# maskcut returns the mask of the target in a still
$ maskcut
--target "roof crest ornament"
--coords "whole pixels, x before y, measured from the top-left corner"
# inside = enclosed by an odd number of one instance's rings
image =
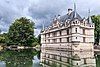
[[[45,28],[44,22],[43,20],[42,28],[43,32]]]
[[[92,23],[92,20],[90,15],[91,13],[90,8],[88,11],[88,22],[91,23]]]
[[[74,1],[74,18],[76,18],[76,4],[75,0]]]

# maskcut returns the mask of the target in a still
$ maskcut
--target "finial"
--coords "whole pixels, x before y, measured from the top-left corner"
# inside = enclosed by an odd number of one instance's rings
[[[88,17],[90,17],[90,8],[88,11]]]
[[[43,32],[45,28],[44,22],[43,20],[42,28]]]
[[[89,23],[93,23],[92,22],[90,14],[91,12],[89,8],[88,13],[88,19]]]
[[[74,1],[74,11],[76,11],[76,4],[75,0]]]
[[[76,4],[75,0],[74,1],[74,19],[76,16]]]

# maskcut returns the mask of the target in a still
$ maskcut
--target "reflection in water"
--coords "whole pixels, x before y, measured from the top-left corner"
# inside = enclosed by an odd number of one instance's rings
[[[42,62],[44,66],[57,67],[96,67],[96,60],[94,56],[94,52],[92,51],[64,51],[50,50],[46,50],[45,53],[42,53],[43,59],[42,57]],[[100,67],[99,63],[100,65],[100,60],[99,58],[97,62],[99,66],[97,67]]]
[[[6,65],[4,61],[1,61],[0,63],[0,67],[6,67]]]
[[[18,50],[18,51],[4,50],[0,51],[0,67],[40,67],[39,63],[40,61],[37,56],[37,54],[38,52],[31,49],[26,49],[28,50]],[[54,54],[49,55],[51,54],[47,54],[45,55],[49,57],[47,58],[46,58],[44,63],[47,64],[49,64],[50,65],[51,63],[51,67],[55,67],[56,63],[57,63],[58,66],[56,67],[60,67],[62,64],[67,63],[65,64],[65,67],[69,67],[67,66],[66,65],[68,63],[65,62],[71,63],[75,63],[74,62],[73,60],[77,60],[77,63],[80,63],[78,62],[82,63],[79,61],[81,56],[82,57],[90,56],[88,55],[90,54],[91,56],[91,52],[78,52],[74,54],[78,54],[73,56],[72,58],[75,58],[73,59],[71,61],[71,58],[68,59],[67,60],[65,56],[70,56],[70,58],[72,53],[70,52],[62,52],[58,51],[58,52],[57,51],[52,53],[56,54],[54,53],[59,53],[61,54],[59,58],[59,55],[51,56]],[[96,67],[100,67],[100,56],[97,56],[96,61]],[[83,60],[85,64],[87,64],[86,59],[82,58],[81,58],[82,62]],[[92,58],[90,59],[94,59],[94,60],[96,59]],[[54,63],[51,62],[52,60],[53,62]],[[70,66],[72,64],[68,65]],[[48,61],[49,59],[49,63]],[[93,62],[92,60],[91,62]],[[62,67],[64,67],[63,65]],[[62,62],[59,62],[60,61]]]
[[[0,51],[0,59],[1,63],[0,61],[0,67],[33,67],[34,63],[33,65],[33,58],[38,52],[36,50],[28,49],[26,50],[18,50],[14,51],[10,50],[6,50]],[[36,57],[36,59],[37,59],[37,58]]]
[[[37,56],[38,55],[34,56],[33,64],[34,62],[33,67],[40,67],[39,62],[40,64],[40,61]]]
[[[96,66],[96,67],[100,67],[100,55],[98,55],[96,59],[96,63],[97,61]]]

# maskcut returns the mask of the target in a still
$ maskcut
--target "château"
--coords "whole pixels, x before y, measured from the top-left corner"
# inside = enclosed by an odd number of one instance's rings
[[[76,10],[76,6],[74,4],[74,10],[72,9],[68,9],[68,12],[63,16],[58,15],[58,17],[55,17],[53,20],[51,25],[41,31],[41,45],[42,43],[41,50],[41,64],[42,62],[44,66],[49,67],[45,65],[48,65],[52,67],[68,67],[66,66],[73,67],[82,67],[86,66],[93,67],[91,66],[96,67],[95,63],[94,52],[93,43],[94,45],[94,27],[95,29],[94,22],[93,24],[90,16],[89,14],[88,18],[83,18],[78,14]],[[57,65],[55,66],[53,65]],[[90,12],[89,13],[90,15]]]

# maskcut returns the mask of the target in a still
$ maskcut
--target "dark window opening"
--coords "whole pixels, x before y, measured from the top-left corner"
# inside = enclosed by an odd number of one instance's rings
[[[86,59],[84,59],[84,64],[88,64],[86,62]]]
[[[62,57],[60,57],[60,61],[62,61]]]
[[[59,31],[60,35],[61,37],[61,31]]]
[[[60,39],[60,44],[62,41],[60,37]]]
[[[85,37],[83,37],[83,42],[87,42],[85,40]]]
[[[55,39],[53,39],[53,42],[56,43],[58,41]]]
[[[69,37],[67,37],[67,42],[69,42]]]
[[[67,35],[69,35],[69,29],[67,29]]]
[[[75,28],[76,34],[77,32],[77,28]]]
[[[83,33],[85,36],[85,29],[83,29]]]

